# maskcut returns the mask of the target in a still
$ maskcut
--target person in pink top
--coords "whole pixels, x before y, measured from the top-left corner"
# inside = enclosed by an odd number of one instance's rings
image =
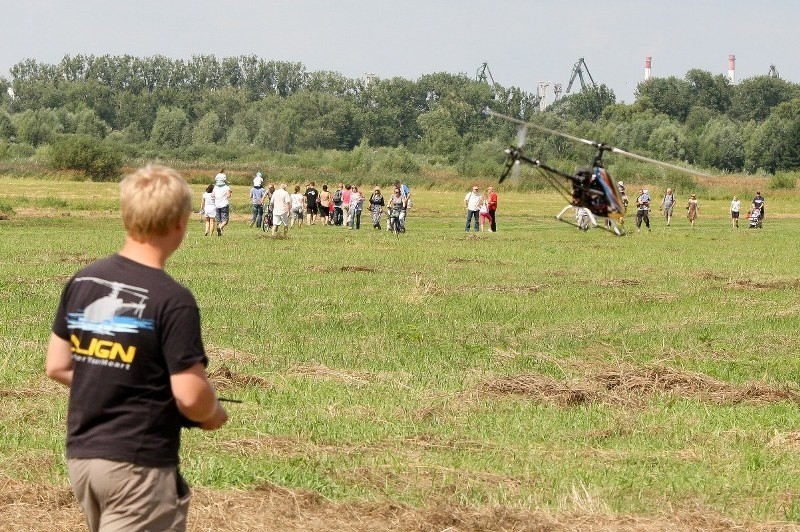
[[[352,192],[352,187],[350,184],[346,184],[343,191],[342,196],[343,223],[347,227],[350,223],[351,209],[350,205]]]

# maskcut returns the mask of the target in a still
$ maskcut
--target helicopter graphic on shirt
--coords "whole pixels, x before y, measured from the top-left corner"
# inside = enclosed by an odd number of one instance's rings
[[[86,306],[82,312],[68,313],[68,327],[105,334],[110,334],[126,332],[131,333],[137,332],[141,329],[153,329],[153,320],[143,319],[143,313],[146,307],[146,302],[149,298],[147,289],[94,277],[78,277],[73,282],[92,282],[107,287],[111,292],[97,299]]]

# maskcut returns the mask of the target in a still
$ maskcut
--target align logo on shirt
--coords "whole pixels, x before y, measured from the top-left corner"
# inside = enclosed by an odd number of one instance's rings
[[[73,282],[90,282],[107,288],[109,293],[89,303],[82,311],[67,313],[67,326],[72,331],[84,331],[112,337],[118,334],[137,334],[141,330],[153,330],[153,320],[142,318],[149,297],[147,289],[93,277],[78,277]],[[85,362],[127,369],[134,359],[136,352],[136,345],[124,345],[117,341],[72,333],[70,337],[71,349],[77,360]]]

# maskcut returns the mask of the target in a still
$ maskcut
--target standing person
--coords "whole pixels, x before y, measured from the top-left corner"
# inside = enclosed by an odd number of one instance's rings
[[[464,205],[467,212],[465,232],[469,232],[472,219],[474,218],[474,231],[478,232],[480,228],[479,225],[479,213],[482,197],[477,186],[473,186],[470,192],[467,193],[464,199]]]
[[[489,186],[487,190],[488,200],[487,198],[489,217],[490,215],[490,228],[491,232],[496,232],[496,213],[498,206],[498,197],[493,187]]]
[[[272,236],[276,236],[278,226],[283,224],[283,236],[287,237],[289,222],[289,213],[291,206],[291,201],[289,193],[286,189],[287,183],[281,183],[279,188],[273,193],[270,204],[273,213],[272,230]]]
[[[216,229],[218,236],[222,236],[222,229],[228,224],[229,218],[229,210],[230,198],[232,194],[232,190],[227,183],[227,178],[223,170],[215,177],[214,199],[216,210],[216,219],[217,225]]]
[[[360,229],[360,220],[363,208],[364,197],[356,186],[353,186],[351,191],[350,212],[350,220],[349,229]]]
[[[350,206],[352,191],[352,187],[350,184],[346,184],[342,192],[342,201],[343,225],[350,226]]]
[[[674,207],[675,203],[675,197],[671,188],[667,188],[666,192],[662,199],[660,210],[664,213],[666,220],[666,225],[669,226],[670,225]]]
[[[214,184],[209,184],[202,196],[200,209],[204,216],[205,222],[205,236],[207,236],[214,231],[216,220],[216,210],[213,191],[214,189]]]
[[[264,208],[263,206],[266,190],[263,186],[263,180],[259,172],[253,182],[253,187],[251,188],[249,196],[251,200],[252,208],[252,217],[249,225],[251,228],[254,224],[257,228],[261,228],[263,219]]]
[[[308,185],[304,194],[305,198],[306,214],[308,225],[314,225],[318,211],[320,199],[318,190],[315,187],[315,182],[311,181]]]
[[[762,196],[760,191],[756,191],[756,196],[752,199],[751,209],[759,209],[760,214],[758,220],[763,221],[765,213],[765,198]]]
[[[741,206],[741,202],[736,195],[734,196],[731,202],[730,212],[731,214],[731,219],[732,227],[737,228],[739,227],[739,219]]]
[[[480,227],[480,231],[483,232],[486,230],[487,223],[491,226],[491,220],[488,207],[488,188],[482,199],[481,204],[479,209]]]
[[[689,220],[692,227],[695,225],[695,221],[699,213],[699,206],[698,201],[695,194],[691,194],[690,198],[687,204],[687,216]]]
[[[637,231],[639,233],[642,222],[644,222],[649,232],[650,230],[650,224],[649,215],[651,198],[647,189],[642,189],[636,201],[637,209],[637,214],[636,223]]]
[[[262,221],[262,231],[265,232],[273,226],[273,212],[271,199],[275,191],[275,187],[273,183],[270,183],[266,189],[264,196],[262,199],[262,204],[264,207],[264,217]]]
[[[300,186],[296,184],[293,194],[290,195],[291,211],[291,216],[290,227],[294,226],[296,220],[298,223],[298,228],[302,227],[305,207],[305,196],[300,193]]]
[[[69,387],[66,446],[67,469],[72,490],[82,508],[89,530],[185,530],[191,493],[178,469],[181,427],[197,426],[204,430],[216,430],[229,419],[206,375],[207,360],[201,336],[199,309],[191,292],[163,271],[167,260],[184,240],[191,208],[191,191],[182,177],[172,169],[149,165],[128,175],[120,184],[120,206],[127,237],[119,253],[89,264],[70,279],[62,291],[47,349],[46,376]]]
[[[319,195],[319,214],[321,218],[323,225],[328,225],[330,222],[329,213],[331,208],[331,204],[332,196],[328,189],[327,183],[322,185],[322,190]]]
[[[404,183],[399,182],[401,181],[395,181],[395,187],[400,189],[403,200],[404,206],[399,218],[400,232],[405,232],[406,228],[406,221],[408,209],[413,205],[411,198],[411,189]]]
[[[332,196],[332,200],[334,207],[333,221],[333,225],[337,226],[341,226],[343,222],[343,202],[344,184],[340,182],[339,186]]]
[[[382,196],[380,188],[376,186],[369,200],[370,206],[369,208],[372,215],[373,228],[377,229],[381,229],[381,217],[385,203],[384,197]]]
[[[402,232],[402,228],[400,219],[405,206],[405,200],[402,194],[402,189],[398,186],[396,186],[392,195],[389,199],[387,207],[388,215],[387,226],[387,230],[394,233],[398,233]]]

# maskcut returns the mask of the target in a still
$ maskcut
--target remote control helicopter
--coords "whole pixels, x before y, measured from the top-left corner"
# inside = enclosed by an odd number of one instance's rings
[[[567,199],[568,204],[555,218],[561,221],[585,230],[591,225],[608,231],[618,236],[625,235],[623,222],[628,202],[621,182],[615,183],[604,165],[603,157],[607,152],[658,165],[675,170],[696,175],[707,175],[700,172],[626,151],[607,144],[581,138],[485,109],[485,114],[517,124],[517,135],[516,144],[506,149],[507,159],[499,181],[503,182],[510,175],[518,176],[520,166],[523,162],[534,167],[544,180]],[[529,128],[549,134],[562,137],[594,148],[596,152],[590,167],[578,168],[575,173],[570,174],[550,166],[524,153],[527,132]],[[573,210],[575,223],[564,217],[567,212]],[[597,218],[605,219],[603,224],[598,223]]]

